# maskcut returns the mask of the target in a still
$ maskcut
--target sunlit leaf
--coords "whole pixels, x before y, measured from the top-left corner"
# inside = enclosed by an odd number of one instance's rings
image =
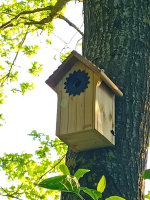
[[[101,192],[101,194],[104,190],[106,186],[106,180],[105,176],[102,176],[102,177],[99,182],[97,186],[97,191]]]
[[[111,197],[104,199],[107,200],[127,200],[123,198],[118,196],[111,196]]]
[[[145,170],[143,175],[142,176],[143,179],[150,179],[150,169],[146,169],[148,170]]]
[[[84,174],[90,171],[91,170],[83,169],[79,169],[75,172],[74,176],[79,180],[82,176],[83,177]]]
[[[79,188],[82,190],[90,196],[91,196],[93,200],[97,200],[102,197],[102,194],[100,192],[93,189],[91,189],[84,187]]]
[[[37,185],[40,187],[41,187],[49,189],[62,191],[67,192],[73,192],[79,194],[80,188],[79,190],[80,186],[80,185],[76,177],[73,177],[69,175],[64,175],[60,176],[57,176],[50,178],[44,180]]]
[[[59,168],[64,175],[70,175],[70,172],[68,168],[65,164],[61,164],[59,167]]]

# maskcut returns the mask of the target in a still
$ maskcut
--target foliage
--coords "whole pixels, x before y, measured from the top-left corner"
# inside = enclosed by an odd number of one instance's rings
[[[23,62],[20,67],[17,62],[20,57],[23,61],[25,57],[30,59],[37,54],[40,47],[38,44],[32,44],[32,40],[37,37],[40,37],[44,32],[44,38],[47,45],[51,45],[52,43],[49,36],[54,29],[53,22],[54,19],[58,18],[66,20],[63,15],[66,3],[72,0],[69,0],[16,0],[3,0],[0,4],[0,59],[1,57],[0,66],[0,105],[2,105],[7,97],[6,90],[9,88],[13,93],[20,92],[23,96],[28,90],[32,90],[34,87],[33,83],[23,80],[20,74],[21,70],[24,70],[28,73],[34,76],[39,76],[43,69],[41,64],[36,61],[31,61],[30,65],[24,67]],[[1,186],[0,184],[0,195],[5,196],[9,199],[20,199],[25,197],[27,199],[48,199],[50,197],[57,200],[59,195],[55,192],[36,187],[37,184],[44,178],[51,176],[49,172],[56,173],[60,171],[58,166],[64,162],[65,155],[68,147],[62,142],[59,139],[51,140],[48,135],[46,136],[33,130],[30,135],[34,140],[38,140],[41,146],[35,151],[34,155],[26,153],[18,154],[19,153],[11,154],[4,154],[4,156],[0,157],[0,171],[5,174],[6,177],[9,182],[7,187]],[[53,150],[57,151],[58,159],[53,161],[51,156]],[[0,120],[4,122],[4,117],[2,113],[0,113]],[[65,54],[62,54],[62,59],[65,59]],[[0,121],[0,125],[3,125]]]
[[[63,62],[71,53],[71,51],[70,51],[66,53],[62,53],[61,56],[61,62]]]
[[[20,155],[18,153],[12,154],[7,154],[5,153],[3,157],[0,157],[0,171],[4,171],[6,176],[9,183],[7,187],[0,186],[0,196],[6,196],[10,199],[16,198],[21,199],[22,197],[26,197],[26,199],[33,200],[37,200],[41,199],[46,200],[50,197],[53,199],[58,199],[60,193],[50,190],[46,190],[35,186],[44,178],[51,176],[49,173],[55,173],[60,172],[59,165],[64,164],[64,160],[67,149],[66,145],[57,139],[53,140],[50,140],[49,136],[41,133],[38,133],[34,130],[29,136],[33,137],[33,140],[37,140],[39,143],[39,149],[35,151],[35,155],[24,153]],[[59,154],[58,160],[52,161],[52,154],[55,149],[58,155]],[[58,146],[62,150],[57,152]]]
[[[112,196],[106,199],[107,200],[124,200],[126,199],[116,196]]]
[[[49,34],[54,30],[53,21],[54,19],[59,18],[63,19],[63,14],[65,6],[70,0],[25,0],[10,0],[12,1],[3,0],[0,4],[0,59],[1,57],[0,66],[0,104],[3,104],[5,99],[7,96],[6,91],[6,87],[8,90],[8,84],[10,89],[14,93],[19,92],[23,94],[27,91],[34,88],[33,83],[26,82],[26,80],[23,82],[19,79],[20,75],[20,70],[24,68],[23,61],[21,66],[17,66],[17,61],[20,56],[23,60],[25,56],[31,59],[32,56],[36,55],[39,49],[40,48],[38,44],[34,44],[28,41],[29,37],[31,42],[33,38],[38,37],[45,32],[45,42],[50,45]],[[31,62],[31,66],[26,66],[28,72],[34,76],[38,76],[42,71],[42,65],[35,61]],[[0,122],[4,119],[0,118]]]
[[[102,193],[104,190],[106,186],[106,181],[105,176],[102,176],[97,186],[97,190],[93,189],[90,189],[86,187],[80,187],[79,179],[86,173],[90,171],[91,170],[83,169],[78,169],[73,176],[69,174],[71,173],[70,172],[67,166],[63,164],[59,166],[60,169],[63,174],[63,175],[56,176],[51,178],[45,179],[38,184],[39,187],[45,188],[53,190],[57,190],[65,192],[72,192],[76,194],[79,198],[83,200],[85,199],[81,196],[80,191],[82,191],[89,195],[93,200],[97,200],[101,198],[102,198]],[[122,198],[117,196],[112,196],[106,199],[107,200],[126,200]]]
[[[143,179],[149,179],[150,181],[150,169],[146,169],[148,170],[145,170],[143,175],[142,176]],[[150,200],[150,192],[149,190],[147,195],[145,195],[145,198]]]

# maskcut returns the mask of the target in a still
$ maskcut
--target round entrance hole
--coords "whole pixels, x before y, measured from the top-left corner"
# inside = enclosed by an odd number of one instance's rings
[[[73,86],[75,87],[79,87],[81,83],[81,80],[78,78],[76,78],[73,82]]]

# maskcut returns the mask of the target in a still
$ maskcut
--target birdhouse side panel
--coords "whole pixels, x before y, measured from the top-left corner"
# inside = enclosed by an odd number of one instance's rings
[[[115,95],[113,95],[113,99],[112,112],[113,113],[112,116],[112,129],[114,132],[115,135]],[[114,145],[115,143],[115,136],[114,138]]]
[[[56,134],[57,136],[61,135],[69,133],[68,132],[68,126],[69,110],[69,97],[65,90],[64,89],[65,86],[64,83],[69,74],[69,71],[61,80],[57,85],[55,88],[56,91],[58,96],[57,114],[57,119],[58,123],[56,123]],[[57,131],[58,130],[60,131]]]
[[[113,145],[114,143],[114,136],[112,133],[112,131],[114,131],[114,94],[102,81],[102,83],[101,85],[97,85],[96,90],[95,107],[95,129],[108,139]]]
[[[66,134],[68,133],[68,129],[69,117],[69,101],[68,94],[65,92],[64,87],[65,86],[64,83],[66,80],[67,75],[68,77],[68,73],[63,77],[62,82],[62,86],[61,84],[62,90],[62,97],[60,106],[61,112],[60,129],[60,133],[61,135]]]
[[[61,107],[60,106],[62,98],[62,80],[56,85],[55,90],[57,93],[57,112],[56,127],[56,136],[59,136],[60,134],[60,127],[61,113]]]
[[[102,81],[99,76],[98,77],[95,73],[94,75],[94,92],[93,99],[94,97],[93,110],[94,110],[93,117],[94,122],[92,123],[96,126],[93,127],[100,132],[102,134],[103,134],[102,127],[101,114],[98,100],[99,98],[99,89],[101,85]]]

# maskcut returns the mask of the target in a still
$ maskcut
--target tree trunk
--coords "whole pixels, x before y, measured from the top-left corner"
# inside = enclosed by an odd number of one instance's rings
[[[149,15],[150,10],[149,5],[149,0],[84,0],[84,11],[85,31],[83,47],[83,55],[86,57],[102,69],[104,69],[109,78],[121,89],[124,94],[122,98],[116,96],[116,142],[115,147],[111,147],[103,148],[76,153],[69,149],[67,156],[66,163],[73,174],[78,168],[83,168],[92,170],[81,179],[80,185],[96,189],[97,184],[102,175],[105,175],[107,183],[106,188],[103,194],[103,199],[113,195],[116,196],[120,196],[128,200],[144,200],[144,182],[139,176],[145,168],[147,157],[148,139],[150,128],[150,104],[149,100],[150,96],[150,70],[149,66],[150,42],[150,26],[145,22]],[[61,200],[75,200],[79,199],[76,195],[69,193],[62,193]],[[87,200],[91,200],[91,198],[85,194],[84,197]]]

